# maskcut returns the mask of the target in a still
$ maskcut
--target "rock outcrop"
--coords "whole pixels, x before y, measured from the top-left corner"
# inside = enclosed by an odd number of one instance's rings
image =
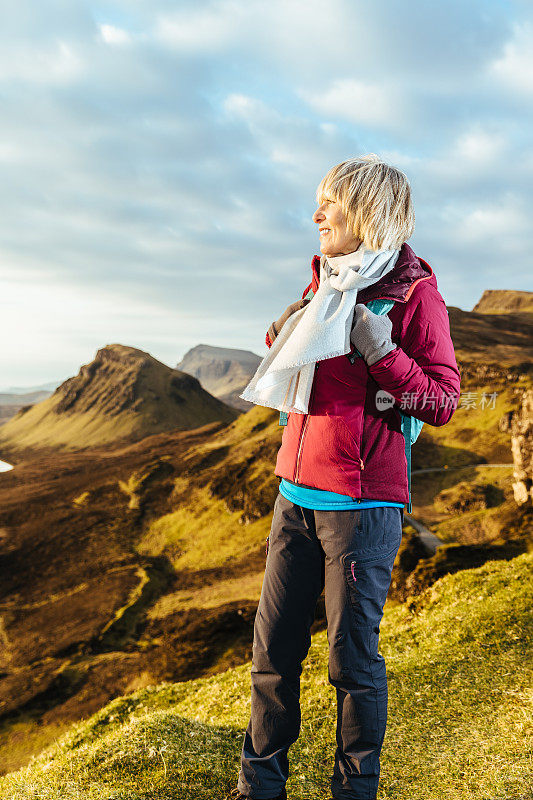
[[[514,478],[513,489],[516,502],[520,505],[533,501],[533,389],[526,389],[523,394],[521,406],[519,410],[513,414],[511,421],[511,445],[514,464]]]
[[[533,313],[522,308],[512,311],[502,308],[499,312],[479,310],[479,303],[474,312],[468,312],[453,306],[448,306],[451,333],[457,358],[464,364],[478,361],[484,364],[489,364],[489,371],[496,365],[509,368],[515,366],[520,373],[533,359]]]

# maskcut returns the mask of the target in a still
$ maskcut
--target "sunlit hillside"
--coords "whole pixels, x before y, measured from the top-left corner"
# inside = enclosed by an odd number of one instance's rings
[[[208,393],[193,376],[174,370],[143,351],[117,343],[100,349],[90,363],[82,366],[78,374],[65,381],[46,399],[22,408],[0,428],[0,445],[3,449],[48,448],[71,450],[97,446],[104,444],[134,441],[155,433],[176,429],[191,429],[218,420],[228,422],[236,418],[239,412]]]
[[[533,790],[529,755],[532,743],[530,686],[532,674],[531,620],[533,556],[524,554],[511,562],[488,562],[484,567],[445,577],[416,600],[387,611],[382,623],[381,650],[387,660],[389,683],[389,720],[382,761],[381,797],[399,800],[478,800],[529,799]],[[217,800],[235,785],[241,743],[249,712],[250,663],[221,674],[196,681],[147,687],[113,701],[92,717],[76,725],[25,768],[0,780],[0,797],[11,800],[45,797],[49,800],[98,800],[102,797],[127,800],[162,798],[169,800]],[[298,742],[291,748],[291,775],[287,789],[294,800],[323,800],[328,794],[335,744],[335,691],[327,682],[328,647],[325,631],[315,635],[302,674],[302,730]]]

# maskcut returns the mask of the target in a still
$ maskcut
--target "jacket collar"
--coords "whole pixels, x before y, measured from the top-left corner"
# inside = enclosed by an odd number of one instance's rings
[[[416,283],[422,280],[433,278],[434,274],[429,264],[415,255],[414,250],[405,242],[400,249],[400,253],[394,268],[374,284],[359,290],[356,301],[365,303],[372,299],[382,298],[406,303]],[[320,278],[320,255],[314,255],[311,263],[313,275],[312,286],[313,292],[317,291]]]

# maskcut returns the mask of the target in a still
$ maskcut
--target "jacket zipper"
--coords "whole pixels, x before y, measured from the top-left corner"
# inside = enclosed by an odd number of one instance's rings
[[[309,417],[309,415],[306,415],[306,418],[302,427],[302,431],[301,433],[298,451],[295,471],[294,482],[297,483],[298,477],[299,468],[301,452],[303,443],[303,440]]]
[[[309,414],[305,414],[306,418],[303,424],[300,436],[299,447],[298,446],[297,458],[294,476],[294,482],[297,483],[299,471],[301,453],[303,445],[303,441],[309,418]],[[309,401],[309,408],[310,408],[314,390],[315,386],[315,383],[313,379],[313,384],[311,390]],[[315,375],[318,368],[318,362],[315,368]]]

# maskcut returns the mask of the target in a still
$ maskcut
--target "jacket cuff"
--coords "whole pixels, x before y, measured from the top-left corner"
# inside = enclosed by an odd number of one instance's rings
[[[270,326],[268,330],[268,335],[271,343],[273,343],[278,334],[276,330],[273,322]]]

